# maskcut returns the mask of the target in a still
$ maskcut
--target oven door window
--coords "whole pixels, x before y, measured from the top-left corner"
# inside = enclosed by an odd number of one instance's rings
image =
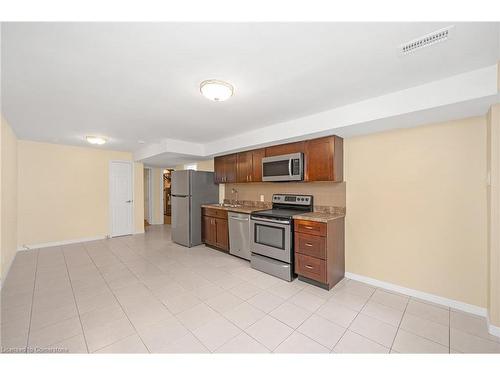
[[[290,163],[289,159],[284,159],[286,160],[272,161],[274,162],[268,161],[266,161],[263,165],[263,176],[265,177],[278,176],[289,176],[289,163]]]
[[[268,246],[279,249],[285,250],[286,245],[285,242],[285,228],[277,227],[265,224],[255,223],[255,235],[254,242],[263,245]]]

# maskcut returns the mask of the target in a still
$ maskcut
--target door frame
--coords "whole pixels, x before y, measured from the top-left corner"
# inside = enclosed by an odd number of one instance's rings
[[[131,235],[135,233],[135,217],[134,213],[135,203],[135,188],[134,190],[135,173],[133,161],[127,160],[109,160],[108,167],[108,197],[109,201],[108,204],[108,213],[109,217],[108,222],[109,228],[108,230],[110,238],[116,237],[123,236],[123,235],[114,236],[112,232],[113,225],[112,220],[112,202],[111,183],[112,175],[111,177],[112,166],[114,163],[129,164],[131,171],[131,180],[132,204],[130,205],[131,215],[131,227],[127,235]]]
[[[153,225],[153,211],[152,186],[153,179],[152,176],[153,171],[152,167],[148,167],[144,166],[144,170],[148,170],[149,171],[148,176],[149,183],[148,184],[148,216],[147,220],[150,225]]]
[[[164,208],[165,210],[164,203],[165,205],[164,198],[164,172],[165,168],[161,167],[160,168],[160,191],[159,189],[160,195],[160,203],[159,201],[161,208],[161,219],[159,223],[160,224],[164,224],[165,214]]]

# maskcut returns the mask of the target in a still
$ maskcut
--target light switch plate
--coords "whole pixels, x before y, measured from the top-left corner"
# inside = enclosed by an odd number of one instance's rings
[[[261,194],[260,197],[260,201],[263,202],[264,202],[264,195]]]

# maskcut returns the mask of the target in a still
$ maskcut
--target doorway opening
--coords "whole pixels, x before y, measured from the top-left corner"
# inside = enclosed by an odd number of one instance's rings
[[[164,205],[163,209],[164,215],[164,224],[171,224],[171,174],[174,169],[163,169],[163,201]]]
[[[153,202],[152,195],[152,169],[149,167],[144,167],[144,224],[145,228],[152,224],[152,206]]]

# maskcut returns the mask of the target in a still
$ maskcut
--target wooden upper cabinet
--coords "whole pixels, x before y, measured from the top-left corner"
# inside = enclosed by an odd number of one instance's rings
[[[250,177],[252,173],[252,151],[248,151],[246,152],[242,152],[237,154],[237,182],[250,182]]]
[[[226,177],[224,181],[226,183],[233,183],[237,181],[237,154],[232,154],[224,157],[225,159],[224,165],[225,167],[225,175]]]
[[[262,180],[262,160],[265,155],[265,149],[258,149],[252,151],[252,172],[250,176],[250,181],[253,182],[261,182]]]
[[[224,163],[224,156],[214,157],[214,182],[217,183],[224,183],[225,170]]]
[[[237,160],[237,182],[258,182],[262,181],[262,159],[265,154],[265,149],[258,149],[250,151],[238,153]]]
[[[214,177],[215,183],[227,183],[236,182],[237,178],[237,154],[232,154],[223,156],[215,157],[214,162]]]
[[[306,141],[305,154],[305,181],[330,181],[339,182],[343,180],[343,139],[336,136],[331,136],[327,137],[315,139]]]
[[[330,136],[309,140],[279,145],[228,155],[216,157],[214,161],[215,179],[215,183],[229,183],[236,182],[241,183],[262,181],[262,157],[276,156],[290,154],[299,152],[304,154],[304,181],[328,181],[339,182],[343,181],[343,139],[336,136]]]
[[[283,155],[288,154],[301,152],[305,152],[305,141],[302,141],[298,142],[290,143],[279,145],[273,146],[265,148],[265,155],[266,157]]]

